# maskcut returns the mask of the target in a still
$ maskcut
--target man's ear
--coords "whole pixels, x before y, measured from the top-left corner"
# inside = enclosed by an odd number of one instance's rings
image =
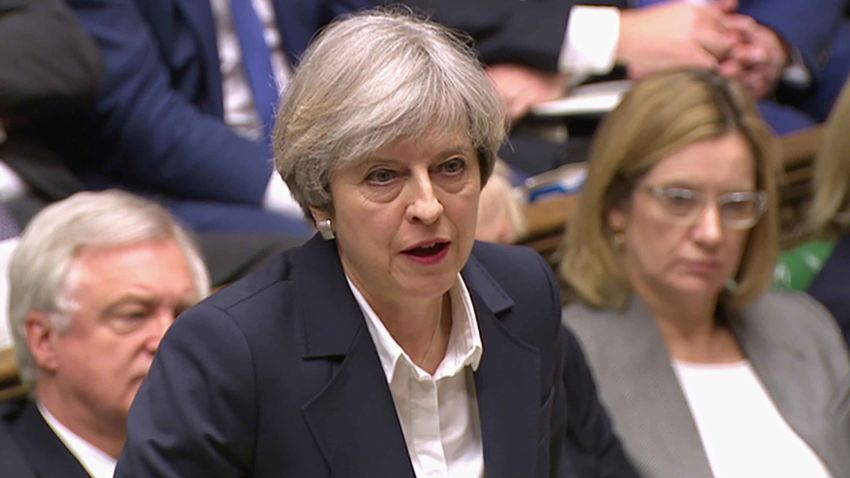
[[[56,338],[58,333],[54,328],[50,319],[47,314],[39,311],[30,311],[25,319],[25,329],[27,344],[36,366],[40,369],[45,369],[51,371],[55,371],[58,367],[59,362],[55,348]]]

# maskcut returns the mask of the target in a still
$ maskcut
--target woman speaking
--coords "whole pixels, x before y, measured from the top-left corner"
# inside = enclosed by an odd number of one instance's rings
[[[474,243],[479,194],[489,175],[505,132],[505,111],[469,48],[441,27],[400,13],[366,12],[331,25],[311,46],[287,88],[275,130],[276,167],[321,234],[181,316],[164,341],[130,414],[128,440],[115,476],[239,477],[536,477],[561,476],[566,466],[567,423],[575,427],[569,453],[589,453],[628,475],[629,468],[608,425],[574,338],[561,329],[559,289],[546,263],[530,250]]]

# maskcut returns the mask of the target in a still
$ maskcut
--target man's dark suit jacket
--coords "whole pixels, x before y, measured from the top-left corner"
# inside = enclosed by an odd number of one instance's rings
[[[275,221],[259,207],[272,172],[272,153],[268,144],[244,139],[225,124],[220,66],[215,23],[209,0],[67,0],[103,52],[106,64],[104,86],[93,112],[78,120],[54,139],[73,156],[73,166],[91,187],[116,186],[165,199],[171,206],[182,202],[184,207],[171,209],[194,229],[225,230],[226,224],[240,221],[231,230],[246,228],[256,231],[273,232],[262,227]],[[294,65],[317,30],[328,23],[337,15],[357,8],[359,0],[272,0],[286,58]],[[218,215],[226,218],[222,225],[215,222]]]
[[[345,280],[334,243],[315,238],[299,249],[288,252],[263,269],[230,286],[182,315],[164,338],[152,368],[130,411],[127,442],[118,465],[116,477],[178,476],[183,477],[414,477],[413,470],[389,389],[375,346],[359,307]],[[565,475],[565,441],[570,439],[583,454],[596,456],[614,472],[605,476],[633,476],[596,397],[594,385],[574,338],[561,328],[559,291],[547,263],[530,250],[480,243],[462,272],[476,311],[484,349],[480,366],[474,376],[480,414],[484,459],[488,478],[544,477]]]
[[[520,63],[547,71],[557,71],[558,60],[566,31],[570,9],[576,5],[607,5],[623,9],[635,7],[637,0],[531,0],[519,2],[508,0],[402,0],[408,5],[431,14],[435,20],[469,33],[476,41],[477,48],[485,62],[491,64],[506,62]],[[846,21],[841,12],[849,3],[845,0],[815,0],[807,3],[794,0],[740,0],[739,11],[754,18],[775,31],[787,42],[799,49],[804,61],[814,74],[818,75],[829,59],[833,41],[842,22]],[[804,23],[799,18],[807,18]]]
[[[26,398],[0,402],[0,475],[12,478],[89,478],[89,475],[81,465],[46,423],[33,402]]]
[[[806,2],[795,0],[740,0],[740,11],[771,27],[786,41],[798,49],[812,75],[812,86],[802,91],[783,88],[781,102],[769,97],[759,102],[760,110],[766,121],[781,135],[808,127],[824,119],[836,97],[850,69],[850,23],[840,14],[848,0],[817,0]],[[576,5],[606,5],[622,9],[635,8],[637,0],[400,0],[405,4],[430,14],[434,20],[467,33],[475,40],[475,47],[485,64],[516,63],[551,72],[556,72],[571,8]],[[563,144],[552,142],[529,132],[542,126],[532,118],[518,124],[511,134],[511,144],[500,150],[500,156],[517,169],[531,175],[538,174],[568,162],[587,160],[590,137],[595,129],[596,117],[569,118],[570,140]],[[625,70],[617,67],[608,78],[619,78]],[[389,0],[372,0],[383,5]]]

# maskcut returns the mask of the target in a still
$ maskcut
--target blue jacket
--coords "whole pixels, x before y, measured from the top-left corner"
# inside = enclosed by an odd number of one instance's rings
[[[214,19],[209,0],[67,0],[103,51],[106,64],[104,83],[94,111],[73,125],[62,136],[65,149],[73,152],[73,167],[93,186],[117,186],[167,198],[259,205],[272,171],[270,146],[240,137],[224,123],[221,80]],[[273,0],[277,23],[287,58],[294,65],[316,31],[339,14],[360,8],[359,0]]]

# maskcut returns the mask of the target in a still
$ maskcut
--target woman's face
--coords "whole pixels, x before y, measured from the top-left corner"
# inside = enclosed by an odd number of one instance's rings
[[[467,261],[473,244],[481,186],[478,159],[469,139],[465,134],[442,133],[395,141],[377,150],[364,162],[339,169],[332,175],[330,186],[333,202],[332,222],[343,267],[353,282],[373,306],[377,303],[397,303],[414,298],[440,298],[456,282],[458,273]],[[317,220],[328,216],[314,211]]]
[[[611,210],[608,218],[612,231],[622,231],[624,235],[623,251],[627,274],[635,290],[641,294],[651,293],[658,297],[690,297],[708,299],[716,298],[729,280],[736,274],[749,233],[749,227],[742,227],[740,218],[746,216],[756,185],[754,156],[744,138],[738,133],[730,133],[721,137],[693,143],[657,163],[637,184],[625,208]]]

